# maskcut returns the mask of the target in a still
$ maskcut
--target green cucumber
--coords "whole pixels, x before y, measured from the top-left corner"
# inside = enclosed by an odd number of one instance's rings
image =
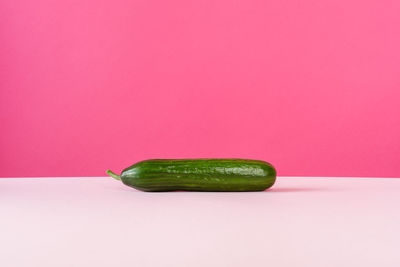
[[[152,159],[139,162],[123,170],[120,176],[107,169],[107,174],[116,179],[121,180],[126,185],[142,191],[154,192],[177,191],[210,191],[219,192],[262,191],[270,187],[275,183],[276,177],[276,170],[272,165],[264,161],[243,159]]]

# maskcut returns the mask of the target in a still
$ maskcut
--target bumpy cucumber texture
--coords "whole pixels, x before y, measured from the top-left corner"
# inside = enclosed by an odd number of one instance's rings
[[[141,161],[123,170],[120,176],[108,170],[107,174],[116,179],[121,180],[126,185],[142,191],[154,192],[173,191],[222,191],[229,192],[252,191],[262,191],[269,188],[275,183],[276,177],[276,170],[272,165],[264,161],[243,159],[153,159]]]

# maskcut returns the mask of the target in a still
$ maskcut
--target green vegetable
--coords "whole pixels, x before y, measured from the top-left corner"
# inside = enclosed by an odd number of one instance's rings
[[[276,170],[272,165],[264,161],[243,159],[152,159],[139,162],[123,170],[120,176],[107,169],[107,174],[116,179],[121,180],[126,185],[142,191],[162,192],[163,191],[262,191],[272,186],[276,179]]]

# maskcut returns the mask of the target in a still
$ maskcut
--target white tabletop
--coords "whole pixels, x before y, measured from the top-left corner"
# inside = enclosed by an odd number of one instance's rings
[[[58,267],[63,266],[136,266],[140,267],[151,266],[191,267],[222,266],[305,266],[309,267],[346,266],[400,266],[400,179],[380,178],[322,178],[280,177],[273,188],[264,192],[240,193],[208,193],[194,192],[144,193],[128,187],[110,178],[0,178],[0,266]]]

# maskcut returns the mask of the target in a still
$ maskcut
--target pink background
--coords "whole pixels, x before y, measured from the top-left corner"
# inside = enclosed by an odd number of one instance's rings
[[[1,128],[0,177],[37,176],[103,176],[107,167],[118,171],[140,160],[150,158],[225,157],[255,158],[271,162],[277,167],[279,176],[353,176],[400,177],[400,2],[395,0],[251,1],[204,0],[136,1],[63,0],[13,1],[0,1],[0,122]]]

